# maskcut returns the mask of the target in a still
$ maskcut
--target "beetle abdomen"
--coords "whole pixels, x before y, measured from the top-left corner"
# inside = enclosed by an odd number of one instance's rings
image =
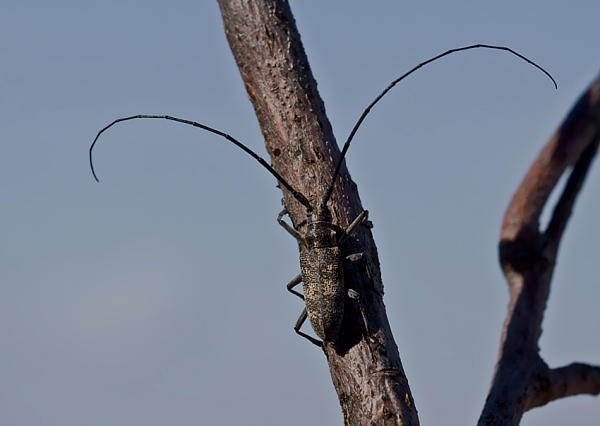
[[[312,327],[316,335],[322,339],[332,341],[338,337],[344,315],[344,290],[343,275],[339,247],[333,247],[315,248],[311,250],[303,250],[300,257],[300,263],[302,274],[304,295],[307,313]]]

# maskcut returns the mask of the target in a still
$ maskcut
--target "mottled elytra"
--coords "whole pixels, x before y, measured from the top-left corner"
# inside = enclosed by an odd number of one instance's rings
[[[548,72],[527,58],[507,47],[477,44],[447,51],[419,64],[389,84],[362,113],[344,145],[334,171],[331,182],[322,196],[318,204],[312,205],[304,195],[297,191],[262,158],[246,146],[228,134],[196,122],[165,115],[138,115],[117,119],[99,131],[89,150],[89,161],[94,178],[98,181],[93,165],[92,152],[101,134],[117,123],[130,120],[146,118],[171,120],[197,127],[225,138],[243,150],[255,159],[276,178],[281,185],[299,202],[306,208],[307,214],[306,230],[304,235],[282,219],[288,212],[284,209],[277,218],[278,223],[299,242],[301,273],[287,285],[287,289],[304,300],[306,305],[294,327],[295,332],[321,347],[322,342],[302,332],[301,327],[308,316],[315,334],[325,341],[334,341],[338,338],[344,315],[345,299],[347,295],[358,300],[366,330],[366,319],[357,291],[344,287],[343,262],[362,259],[362,254],[358,253],[342,258],[340,248],[358,226],[365,223],[368,217],[368,212],[363,210],[345,230],[334,224],[327,204],[335,187],[335,182],[351,142],[360,126],[374,105],[399,82],[423,66],[452,53],[477,48],[484,48],[508,51],[544,72],[557,87],[555,80]],[[296,292],[293,288],[303,282],[303,294]]]

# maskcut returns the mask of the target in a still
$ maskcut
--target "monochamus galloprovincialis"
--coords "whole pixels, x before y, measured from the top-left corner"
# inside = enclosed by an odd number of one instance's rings
[[[307,215],[306,230],[302,233],[282,219],[289,212],[285,209],[278,215],[277,222],[298,241],[300,249],[300,263],[301,273],[287,284],[287,289],[305,301],[305,306],[294,327],[295,332],[318,346],[322,346],[323,342],[303,332],[301,328],[308,317],[316,336],[325,341],[335,341],[339,337],[344,315],[345,296],[357,299],[367,335],[369,333],[366,316],[357,291],[345,288],[344,279],[344,262],[362,260],[362,253],[358,253],[342,258],[342,246],[359,225],[371,226],[368,220],[368,211],[362,211],[345,230],[334,223],[328,202],[335,187],[335,183],[351,142],[362,123],[373,107],[399,82],[423,66],[443,57],[456,52],[478,48],[503,50],[517,56],[545,73],[557,87],[555,80],[546,70],[524,56],[507,47],[480,44],[476,44],[447,51],[419,64],[390,83],[365,109],[356,123],[344,145],[334,170],[330,183],[318,201],[312,205],[306,196],[296,190],[260,156],[233,137],[218,130],[196,122],[165,115],[137,115],[117,119],[99,131],[89,150],[90,167],[94,178],[99,182],[93,165],[92,152],[100,136],[109,128],[120,122],[143,118],[169,120],[197,127],[222,137],[233,143],[259,162],[300,203],[305,207]],[[293,289],[301,283],[303,284],[303,294]],[[370,275],[365,261],[366,273]]]

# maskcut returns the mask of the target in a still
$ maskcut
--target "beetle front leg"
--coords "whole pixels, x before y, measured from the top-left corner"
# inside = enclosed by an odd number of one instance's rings
[[[304,236],[299,232],[292,227],[286,222],[283,220],[283,216],[289,213],[285,207],[279,214],[277,220],[277,221],[286,231],[300,242],[304,242]]]

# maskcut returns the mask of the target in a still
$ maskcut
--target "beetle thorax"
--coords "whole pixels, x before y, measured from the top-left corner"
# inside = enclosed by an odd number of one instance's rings
[[[320,248],[333,247],[337,246],[337,232],[332,222],[331,212],[327,206],[319,206],[312,211],[308,216],[308,221],[305,239],[308,247],[313,248]]]

